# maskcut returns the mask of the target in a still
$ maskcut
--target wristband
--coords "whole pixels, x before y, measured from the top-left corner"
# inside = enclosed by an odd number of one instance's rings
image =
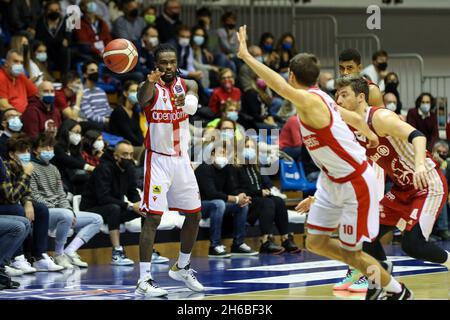
[[[239,204],[239,198],[237,195],[235,199],[235,204]]]

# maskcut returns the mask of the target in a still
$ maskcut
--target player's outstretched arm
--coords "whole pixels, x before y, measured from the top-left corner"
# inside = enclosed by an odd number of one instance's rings
[[[367,147],[372,148],[377,147],[379,143],[378,136],[372,131],[364,120],[360,115],[355,112],[350,111],[338,106],[338,109],[344,122],[356,129],[359,133],[363,135],[368,139],[368,143]]]
[[[315,100],[312,95],[305,90],[296,89],[289,85],[282,76],[254,58],[248,51],[246,42],[247,36],[246,29],[246,25],[239,27],[239,31],[237,34],[240,46],[239,47],[237,55],[261,78],[265,81],[267,85],[281,96],[295,104],[295,106],[303,112],[310,110],[309,105],[312,100]]]
[[[427,142],[426,138],[422,133],[406,122],[401,120],[395,113],[386,109],[381,109],[374,113],[372,120],[374,128],[380,135],[394,137],[403,140],[411,142],[414,149],[415,173],[413,177],[414,181],[414,186],[420,190],[428,186],[428,179],[425,166],[426,150],[426,146]]]
[[[139,104],[143,107],[145,107],[151,100],[154,96],[155,94],[155,85],[163,74],[162,71],[161,73],[157,67],[154,71],[151,71],[151,73],[147,75],[147,79],[139,85],[139,88],[137,94]]]

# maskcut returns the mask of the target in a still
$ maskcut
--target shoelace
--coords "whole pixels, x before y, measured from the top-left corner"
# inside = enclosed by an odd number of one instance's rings
[[[197,273],[197,271],[191,268],[187,269],[185,269],[188,276],[190,276],[193,280],[197,280],[194,274],[195,273]]]
[[[347,279],[351,278],[353,274],[353,270],[352,269],[348,269],[345,277],[342,281],[346,281]]]
[[[367,281],[366,277],[363,276],[359,278],[355,283],[356,284],[362,284],[366,282]]]
[[[159,287],[153,279],[148,279],[146,282],[151,286],[155,288],[159,288]]]

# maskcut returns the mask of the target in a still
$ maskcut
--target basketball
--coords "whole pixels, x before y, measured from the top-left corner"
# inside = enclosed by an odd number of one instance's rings
[[[138,54],[137,50],[135,46],[131,41],[124,39],[115,39],[108,43],[108,44],[105,48],[103,55],[103,60],[107,67],[112,71],[120,74],[125,73],[133,69],[136,65],[138,61]]]

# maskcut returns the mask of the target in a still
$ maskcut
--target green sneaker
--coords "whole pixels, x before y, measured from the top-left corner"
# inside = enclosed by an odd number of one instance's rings
[[[341,281],[334,285],[333,290],[337,290],[339,291],[346,290],[356,281],[361,277],[361,273],[357,270],[355,269],[349,268],[346,275],[344,279],[341,280]]]
[[[368,281],[366,276],[362,276],[348,288],[348,291],[358,293],[363,293],[367,292],[368,288]]]

